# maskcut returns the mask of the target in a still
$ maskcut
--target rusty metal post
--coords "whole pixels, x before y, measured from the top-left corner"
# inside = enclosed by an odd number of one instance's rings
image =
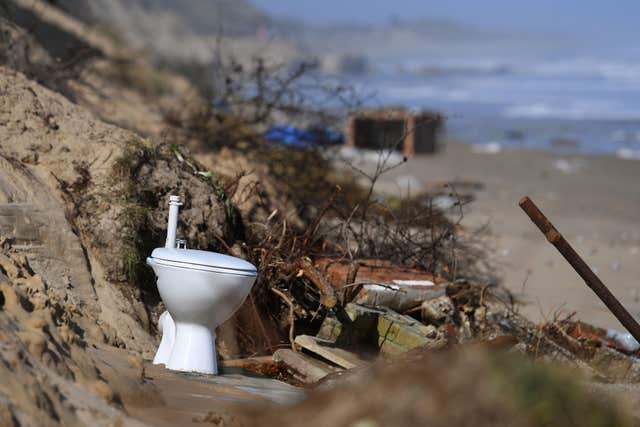
[[[560,233],[539,209],[529,197],[524,197],[518,204],[545,236],[550,243],[556,247],[556,248],[607,307],[639,343],[640,341],[640,326],[631,315],[609,290]]]

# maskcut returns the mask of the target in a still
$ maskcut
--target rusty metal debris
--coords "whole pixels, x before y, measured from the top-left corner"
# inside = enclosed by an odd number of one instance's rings
[[[576,271],[600,299],[622,324],[633,336],[636,340],[640,342],[640,326],[627,310],[609,290],[599,278],[548,219],[528,196],[520,200],[519,205],[550,242]]]

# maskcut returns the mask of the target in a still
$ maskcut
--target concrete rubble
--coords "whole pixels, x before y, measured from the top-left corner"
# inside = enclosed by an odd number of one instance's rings
[[[444,347],[447,341],[443,338],[444,334],[431,324],[426,325],[408,315],[402,315],[382,306],[374,307],[368,307],[360,304],[350,303],[343,309],[346,316],[344,323],[339,321],[333,316],[328,316],[324,321],[318,334],[322,338],[347,347],[366,348],[368,344],[377,349],[382,356],[390,356],[409,351],[416,348],[424,348],[435,349]]]
[[[274,356],[274,360],[284,363],[291,372],[312,372],[317,379],[333,376],[338,370],[368,367],[378,358],[391,360],[415,350],[434,351],[455,347],[465,342],[527,355],[546,363],[562,363],[579,370],[593,380],[607,379],[616,382],[636,382],[640,371],[636,352],[630,352],[608,335],[606,330],[598,329],[583,323],[557,321],[539,327],[518,314],[512,305],[499,299],[491,290],[470,285],[445,285],[445,295],[439,296],[430,291],[423,292],[423,301],[412,312],[412,316],[401,314],[387,307],[350,303],[336,313],[327,315],[315,336],[299,335],[294,340],[299,353],[285,350],[290,357]],[[305,383],[309,383],[311,377],[307,374]]]

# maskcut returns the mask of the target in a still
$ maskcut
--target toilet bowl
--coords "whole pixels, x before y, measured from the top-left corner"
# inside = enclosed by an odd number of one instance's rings
[[[168,313],[160,318],[163,338],[153,363],[164,363],[167,369],[182,371],[191,371],[212,374],[217,374],[215,339],[215,329],[235,312],[247,297],[256,278],[256,268],[250,263],[241,259],[213,252],[175,247],[175,227],[171,233],[172,219],[177,223],[177,209],[174,215],[169,215],[170,221],[168,235],[173,233],[173,239],[168,238],[165,248],[156,248],[146,262],[152,267],[157,278],[157,286]],[[172,195],[172,202],[178,200]]]

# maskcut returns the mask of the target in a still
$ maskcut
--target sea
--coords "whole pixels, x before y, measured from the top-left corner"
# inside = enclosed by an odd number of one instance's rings
[[[562,57],[511,61],[500,58],[440,58],[436,61],[426,61],[419,58],[380,62],[375,72],[357,79],[357,84],[367,96],[366,103],[372,106],[397,105],[440,112],[446,116],[446,134],[449,139],[485,145],[494,149],[531,149],[592,155],[612,155],[624,158],[640,160],[640,58],[605,58],[583,55],[572,57],[563,54]]]

